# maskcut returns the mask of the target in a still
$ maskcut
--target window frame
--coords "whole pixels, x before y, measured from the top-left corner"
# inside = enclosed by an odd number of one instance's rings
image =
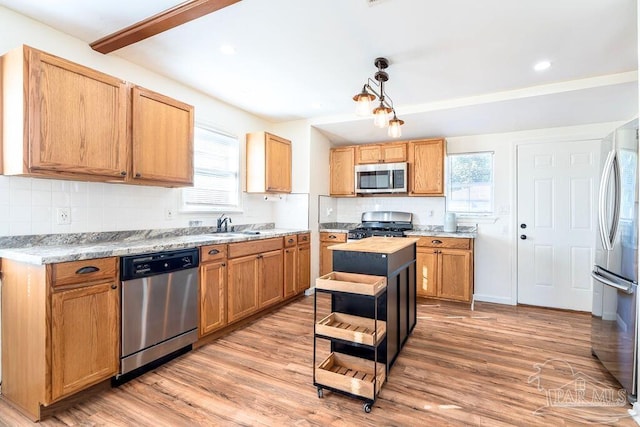
[[[181,189],[180,196],[180,212],[187,213],[218,212],[243,212],[242,183],[242,176],[241,163],[242,155],[241,142],[239,137],[233,133],[227,132],[209,124],[201,122],[196,122],[194,126],[194,154],[194,186]],[[236,189],[238,202],[236,206],[222,205],[188,205],[186,194],[190,189],[197,188],[195,185],[197,172],[195,156],[196,156],[196,143],[195,139],[197,133],[196,128],[223,136],[235,140],[237,144],[237,172]]]
[[[447,212],[455,212],[460,217],[493,217],[495,214],[495,151],[489,150],[484,150],[482,151],[474,151],[454,153],[447,153],[446,170],[446,185],[445,196],[447,200]],[[489,211],[476,212],[472,211],[462,211],[450,209],[450,201],[452,201],[451,192],[452,188],[451,181],[451,177],[452,169],[451,165],[452,157],[470,155],[477,155],[480,154],[491,154],[491,172],[490,195],[490,206]]]

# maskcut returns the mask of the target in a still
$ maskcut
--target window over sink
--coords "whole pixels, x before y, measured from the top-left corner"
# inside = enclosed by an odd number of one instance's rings
[[[202,124],[196,124],[194,131],[194,186],[182,189],[182,204],[181,211],[187,212],[216,211],[228,212],[241,210],[240,183],[239,171],[240,167],[240,147],[238,138]]]

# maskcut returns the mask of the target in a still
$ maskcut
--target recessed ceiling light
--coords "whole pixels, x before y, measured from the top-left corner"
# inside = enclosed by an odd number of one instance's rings
[[[232,55],[236,53],[235,49],[233,46],[229,45],[222,45],[220,48],[220,52],[226,55]]]
[[[547,60],[537,62],[534,66],[534,70],[539,72],[542,71],[549,69],[551,65],[551,62]]]

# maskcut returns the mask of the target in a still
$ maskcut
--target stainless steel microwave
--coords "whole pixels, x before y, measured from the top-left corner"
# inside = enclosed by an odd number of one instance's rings
[[[383,163],[379,164],[355,165],[355,183],[356,193],[364,194],[377,193],[407,193],[407,163]]]

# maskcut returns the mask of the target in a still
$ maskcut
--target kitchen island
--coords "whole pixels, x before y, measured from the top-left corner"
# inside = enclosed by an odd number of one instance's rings
[[[369,237],[357,241],[329,246],[332,251],[334,271],[340,272],[382,276],[387,277],[387,291],[378,301],[377,311],[379,319],[386,321],[387,338],[378,348],[378,360],[386,365],[388,372],[395,361],[400,351],[416,324],[416,287],[415,283],[416,271],[416,238]],[[375,309],[367,298],[360,295],[335,293],[332,297],[331,305],[333,311],[369,318],[375,318]],[[332,342],[332,351],[374,360],[373,351],[366,348],[349,346],[339,342]]]

